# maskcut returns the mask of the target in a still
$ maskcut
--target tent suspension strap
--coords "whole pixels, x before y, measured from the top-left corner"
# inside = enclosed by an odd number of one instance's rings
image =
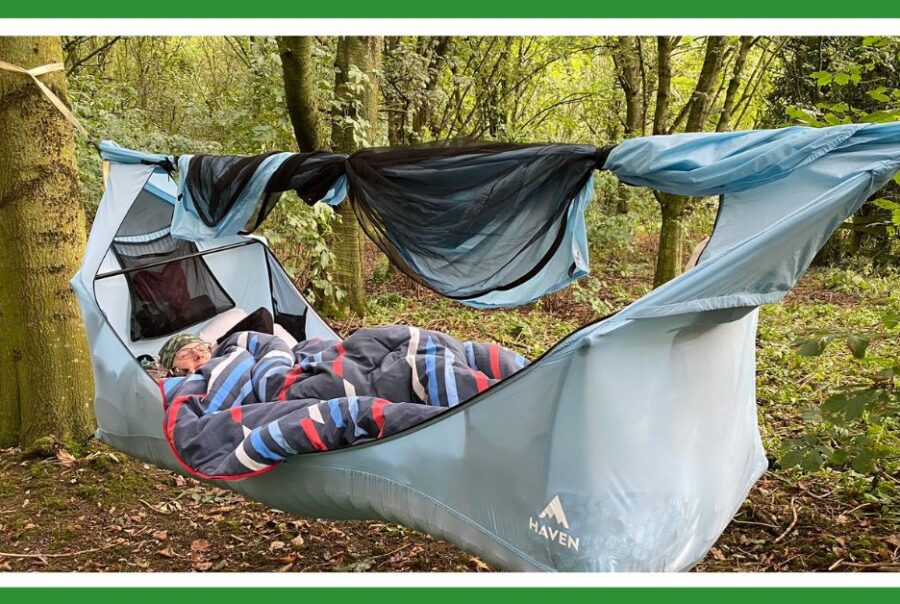
[[[64,63],[60,62],[27,69],[21,67],[4,61],[0,61],[0,69],[30,76],[33,81],[49,100],[63,115],[92,145],[96,146],[96,142],[89,134],[69,108],[63,102],[48,86],[38,79],[39,76],[64,70]]]

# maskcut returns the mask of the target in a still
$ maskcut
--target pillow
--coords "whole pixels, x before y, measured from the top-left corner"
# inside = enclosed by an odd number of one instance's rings
[[[219,315],[208,324],[204,328],[198,335],[203,340],[209,342],[215,342],[223,335],[239,322],[248,316],[248,312],[240,308],[234,308]],[[273,326],[273,334],[284,341],[292,348],[297,344],[297,340],[282,326],[276,323]]]
[[[207,342],[215,342],[232,327],[247,316],[248,312],[240,308],[235,307],[217,316],[205,326],[198,335],[202,339]]]

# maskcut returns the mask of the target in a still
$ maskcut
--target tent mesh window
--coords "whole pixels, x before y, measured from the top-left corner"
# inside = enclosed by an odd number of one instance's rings
[[[116,234],[116,238],[141,236],[147,239],[151,239],[163,232],[167,232],[171,224],[174,211],[174,203],[167,202],[145,188],[139,194],[128,211]]]
[[[212,274],[193,242],[174,239],[166,233],[151,240],[140,240],[146,237],[118,237],[112,246],[123,269],[135,269],[125,273],[131,300],[131,340],[136,341],[167,336],[209,319],[235,306],[233,301]]]
[[[282,326],[295,338],[299,341],[306,340],[306,320],[307,308],[296,291],[289,277],[273,254],[267,248],[266,255],[272,301],[274,321]]]

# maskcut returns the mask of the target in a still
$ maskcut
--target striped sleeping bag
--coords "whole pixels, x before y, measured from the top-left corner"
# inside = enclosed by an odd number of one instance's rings
[[[238,332],[222,342],[209,362],[188,377],[169,378],[162,383],[165,405],[165,435],[179,461],[196,475],[209,478],[239,478],[265,471],[292,455],[340,448],[394,434],[424,421],[472,397],[525,366],[525,358],[494,344],[463,343],[443,333],[402,326],[361,329],[342,341],[314,338],[300,342],[292,348],[277,337],[255,332]]]

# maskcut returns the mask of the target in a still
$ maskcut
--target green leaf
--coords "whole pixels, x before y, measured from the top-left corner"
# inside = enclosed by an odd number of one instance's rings
[[[900,203],[894,201],[889,199],[883,198],[879,198],[871,202],[872,204],[881,209],[891,211],[895,211],[900,210]]]
[[[851,466],[855,471],[863,474],[867,474],[873,472],[875,468],[874,460],[873,459],[868,451],[864,451],[852,457]]]
[[[828,340],[824,338],[816,338],[818,339],[803,340],[794,342],[792,345],[796,353],[802,356],[818,356],[823,353],[828,343]]]
[[[833,79],[834,83],[840,86],[844,86],[850,82],[851,78],[850,74],[842,73],[837,73]]]
[[[849,401],[847,397],[844,393],[840,393],[830,396],[822,405],[822,410],[829,414],[833,415],[842,413],[848,404]]]
[[[792,449],[782,455],[779,460],[779,465],[785,469],[791,468],[799,465],[803,459],[803,455],[801,451],[797,449]]]
[[[850,335],[847,339],[848,346],[855,358],[860,359],[864,358],[866,354],[866,350],[871,340],[867,337],[856,335]]]
[[[896,373],[894,368],[885,368],[875,374],[875,379],[880,382],[887,382],[893,380]]]
[[[823,403],[822,408],[829,420],[836,424],[844,424],[857,419],[866,411],[868,407],[877,397],[879,391],[869,388],[853,393],[838,393],[831,396]]]
[[[791,118],[801,123],[808,125],[808,126],[819,127],[824,125],[816,119],[814,114],[810,112],[794,106],[791,106],[786,109],[786,114]]]
[[[829,461],[831,465],[838,466],[842,466],[847,463],[849,458],[849,454],[845,450],[841,449],[836,449],[832,454]]]
[[[804,455],[800,464],[802,469],[808,472],[816,471],[820,469],[825,461],[823,455],[818,451],[812,451]]]
[[[869,405],[877,397],[877,391],[869,389],[848,400],[843,412],[844,419],[849,422],[860,417]]]
[[[888,90],[884,87],[880,86],[875,89],[866,92],[866,94],[875,100],[882,102],[889,102],[890,98],[884,93]]]
[[[818,71],[811,74],[810,75],[811,78],[816,79],[818,87],[824,86],[832,82],[834,76],[830,72],[824,71]]]
[[[900,109],[895,110],[891,110],[877,111],[869,113],[861,114],[861,121],[864,121],[874,123],[888,123],[895,122],[900,115]]]

